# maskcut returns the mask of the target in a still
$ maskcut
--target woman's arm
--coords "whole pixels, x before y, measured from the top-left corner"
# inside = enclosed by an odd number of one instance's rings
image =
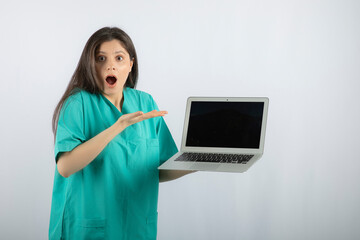
[[[191,173],[193,173],[197,171],[183,170],[160,170],[159,173],[159,180],[160,182],[164,182],[174,180],[181,177]]]
[[[61,154],[57,162],[58,171],[62,176],[66,178],[70,176],[74,173],[84,168],[96,158],[106,146],[114,137],[120,133],[127,127],[135,123],[151,118],[161,116],[163,116],[168,113],[165,111],[157,111],[155,110],[147,113],[137,112],[123,115],[111,126],[89,140],[79,145],[71,151],[67,152]]]

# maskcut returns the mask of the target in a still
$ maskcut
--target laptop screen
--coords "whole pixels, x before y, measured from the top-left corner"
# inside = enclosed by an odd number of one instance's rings
[[[207,147],[230,148],[239,148],[258,149],[260,145],[261,130],[264,106],[264,102],[217,102],[193,101],[191,105],[186,142],[186,147]]]

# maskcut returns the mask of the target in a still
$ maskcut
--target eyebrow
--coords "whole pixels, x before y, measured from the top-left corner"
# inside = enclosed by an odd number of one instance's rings
[[[119,50],[120,51],[115,51],[114,54],[122,53],[125,54],[123,51]],[[102,51],[98,51],[97,54],[100,54],[98,53],[102,54],[106,54],[106,52]]]

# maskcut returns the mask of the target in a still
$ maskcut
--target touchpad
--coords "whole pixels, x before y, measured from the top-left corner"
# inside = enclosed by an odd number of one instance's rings
[[[203,170],[208,171],[216,170],[222,165],[218,164],[209,164],[199,163],[195,163],[190,166],[191,171],[192,170],[201,170],[199,171]]]

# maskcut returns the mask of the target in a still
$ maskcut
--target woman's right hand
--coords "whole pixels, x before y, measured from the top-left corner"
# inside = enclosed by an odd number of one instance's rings
[[[127,127],[138,122],[148,119],[156,117],[164,116],[169,112],[165,111],[160,111],[155,110],[145,113],[141,112],[143,111],[133,112],[135,113],[126,114],[122,115],[117,121],[116,123],[121,126],[121,128],[125,129]]]

